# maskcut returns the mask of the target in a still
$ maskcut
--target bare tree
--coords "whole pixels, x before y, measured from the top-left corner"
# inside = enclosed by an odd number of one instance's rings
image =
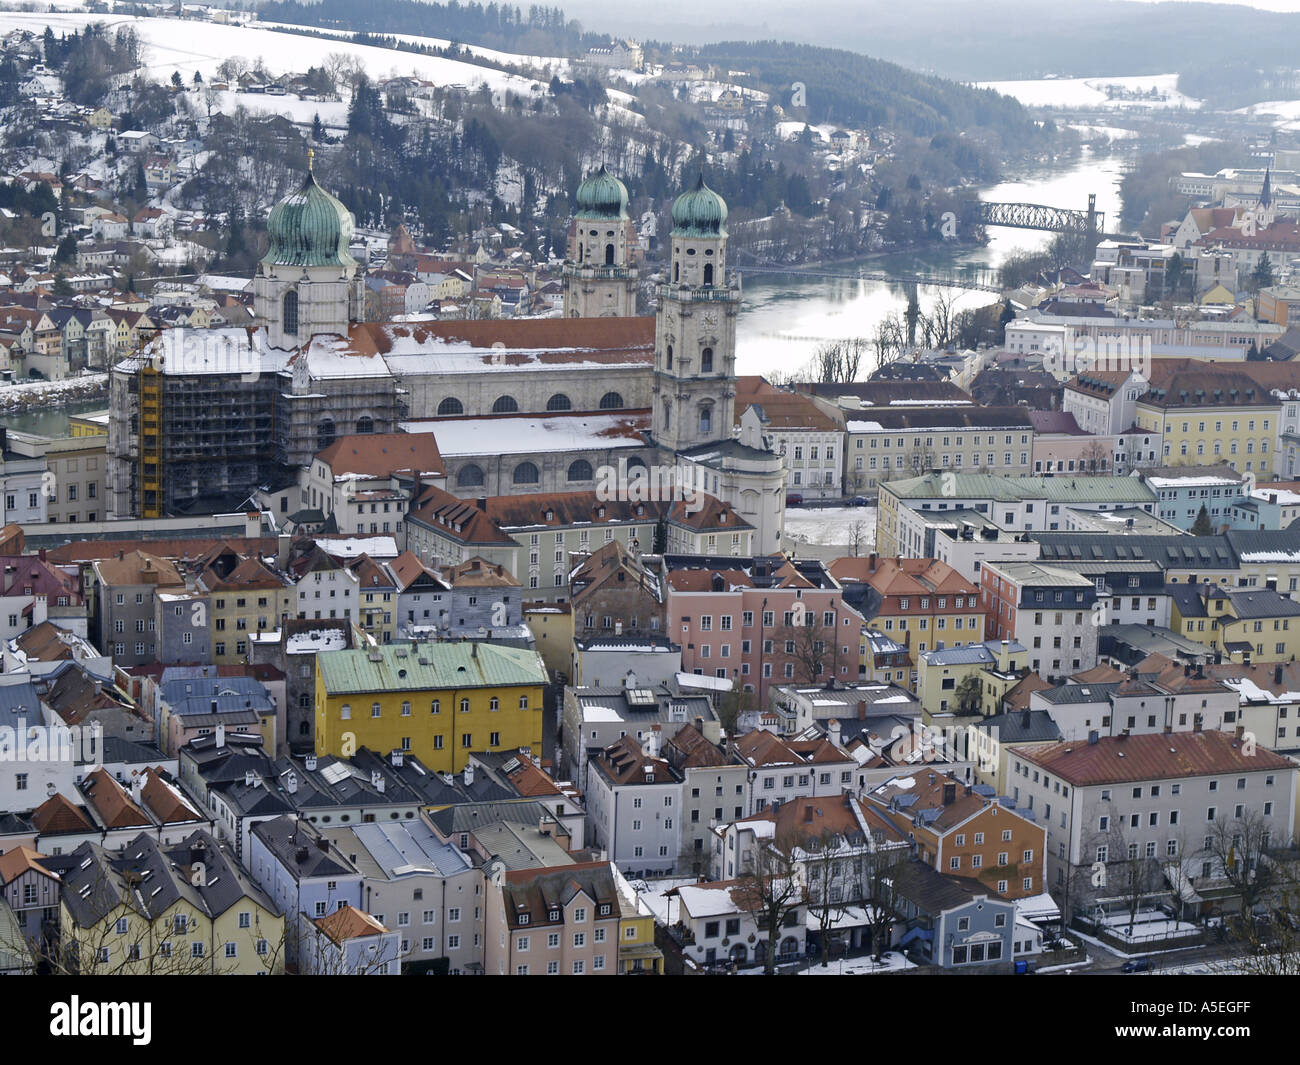
[[[897,313],[884,317],[878,324],[873,339],[878,367],[883,367],[901,359],[906,345],[906,329]]]
[[[822,683],[837,677],[841,654],[835,625],[825,625],[817,611],[797,608],[792,613],[792,623],[773,630],[774,639],[783,646],[784,653],[793,663],[796,683],[814,684]]]
[[[891,930],[901,914],[894,873],[896,866],[910,858],[909,848],[883,847],[877,844],[864,860],[863,894],[867,902],[867,927],[871,935],[872,958],[878,963],[883,953],[891,946]]]
[[[865,337],[853,337],[824,342],[817,348],[813,358],[814,380],[829,382],[851,382],[857,380],[866,354],[870,348],[870,343]]]
[[[850,847],[841,835],[824,828],[818,835],[805,841],[804,869],[807,881],[808,912],[816,920],[819,931],[820,961],[822,967],[828,966],[831,944],[831,934],[837,923],[845,914],[849,904],[858,894],[858,882],[854,874],[854,860]]]
[[[772,841],[757,846],[751,862],[739,878],[733,896],[746,913],[751,914],[760,931],[766,935],[766,947],[764,959],[764,974],[774,974],[781,932],[806,901],[806,890],[799,874],[798,840],[779,833]]]
[[[1230,821],[1222,817],[1215,820],[1207,837],[1208,851],[1240,897],[1242,914],[1249,915],[1269,890],[1276,870],[1273,864],[1265,860],[1265,851],[1269,844],[1269,823],[1259,811],[1247,808],[1240,817]]]

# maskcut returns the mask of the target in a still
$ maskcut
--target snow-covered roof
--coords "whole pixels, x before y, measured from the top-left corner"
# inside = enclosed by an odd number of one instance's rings
[[[436,437],[439,453],[446,457],[493,454],[532,454],[552,452],[645,447],[640,433],[650,428],[649,415],[620,412],[611,414],[564,415],[412,421],[402,423],[402,430],[409,433],[432,432]]]

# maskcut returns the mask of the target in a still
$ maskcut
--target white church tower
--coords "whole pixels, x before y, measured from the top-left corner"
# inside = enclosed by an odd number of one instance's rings
[[[741,290],[726,273],[726,202],[705,184],[701,175],[694,188],[679,196],[672,208],[671,254],[667,282],[659,286],[656,336],[653,433],[659,445],[675,451],[731,438],[735,393],[735,335]]]
[[[727,272],[727,207],[722,198],[705,184],[701,174],[694,187],[676,199],[672,211],[671,253],[665,282],[658,287],[652,429],[654,441],[662,450],[662,462],[693,467],[695,486],[733,507],[756,531],[754,552],[768,554],[781,551],[785,502],[784,462],[754,416],[734,426],[736,371],[736,323],[741,293],[739,281]]]
[[[274,206],[268,219],[269,246],[253,280],[255,323],[267,329],[272,347],[295,348],[305,344],[315,333],[347,334],[349,323],[359,320],[364,304],[358,265],[348,251],[354,221],[346,206],[315,183],[309,151],[309,170],[303,186]]]
[[[581,183],[576,193],[577,209],[571,225],[563,270],[563,313],[565,317],[635,316],[638,272],[635,262],[636,236],[627,211],[628,195],[625,185],[602,166]]]

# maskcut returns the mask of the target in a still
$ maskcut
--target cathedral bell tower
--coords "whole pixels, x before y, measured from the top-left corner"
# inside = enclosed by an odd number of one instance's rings
[[[274,206],[268,219],[269,246],[253,280],[255,324],[266,328],[272,347],[298,348],[319,332],[347,335],[349,323],[360,319],[363,303],[358,264],[348,251],[354,220],[344,205],[315,182],[309,151],[309,169],[303,186]]]
[[[565,317],[636,316],[637,270],[635,263],[635,231],[627,214],[628,194],[625,185],[602,166],[581,183],[576,193],[577,209],[571,224],[563,271],[563,313]]]
[[[666,283],[659,285],[655,353],[653,434],[657,444],[672,452],[731,439],[735,396],[735,337],[740,288],[726,272],[727,208],[721,197],[704,183],[702,174],[692,188],[677,198],[672,209],[671,255]]]

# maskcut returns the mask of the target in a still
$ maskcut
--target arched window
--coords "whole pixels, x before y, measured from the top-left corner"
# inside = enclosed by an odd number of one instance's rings
[[[664,412],[664,426],[665,430],[669,430],[671,423],[671,409],[668,401],[665,401]]]
[[[679,282],[679,263],[676,261],[674,261],[673,270],[673,279],[674,283]]]
[[[713,371],[713,352],[712,348],[704,348],[701,353],[701,373],[709,373]]]
[[[578,246],[578,260],[577,260],[579,264],[583,263],[584,259],[584,252],[585,248],[580,239]]]
[[[709,263],[704,266],[704,286],[712,286],[714,277],[714,267],[712,263]]]
[[[460,415],[464,413],[464,408],[462,402],[458,399],[454,397],[447,397],[442,400],[437,409],[437,414],[441,416]]]
[[[603,410],[614,409],[622,409],[624,406],[624,400],[620,393],[614,392],[607,392],[602,397],[599,403],[599,408]]]
[[[298,295],[296,291],[291,289],[285,293],[282,302],[282,310],[283,332],[289,335],[296,335],[298,331],[299,307]]]
[[[593,479],[593,469],[590,463],[585,460],[580,459],[573,462],[568,469],[567,478],[569,482],[575,482],[588,481]]]
[[[515,399],[511,396],[507,395],[503,395],[496,400],[492,408],[494,413],[510,413],[517,412],[519,408]]]
[[[321,450],[333,443],[336,438],[336,431],[335,424],[332,419],[326,418],[318,422],[317,435],[317,451]]]
[[[629,471],[636,468],[646,469],[647,465],[643,459],[635,456],[628,461],[627,468]]]
[[[673,346],[669,343],[665,348],[666,360],[666,369],[672,369],[673,363]]]
[[[374,432],[374,424],[373,419],[369,416],[361,416],[356,423],[356,434],[370,434]]]
[[[562,393],[558,393],[551,396],[547,403],[547,411],[568,411],[572,409],[572,404],[570,398],[566,395]]]
[[[699,416],[699,431],[702,433],[710,433],[712,430],[712,405],[705,405],[700,407]]]
[[[605,265],[610,266],[614,265],[614,261],[615,251],[614,244],[610,243],[606,245],[605,252]]]
[[[513,483],[518,485],[525,484],[537,484],[540,480],[539,470],[535,464],[526,461],[516,466],[513,472]]]
[[[478,487],[484,485],[484,474],[482,469],[473,463],[460,468],[457,477],[457,487]]]

